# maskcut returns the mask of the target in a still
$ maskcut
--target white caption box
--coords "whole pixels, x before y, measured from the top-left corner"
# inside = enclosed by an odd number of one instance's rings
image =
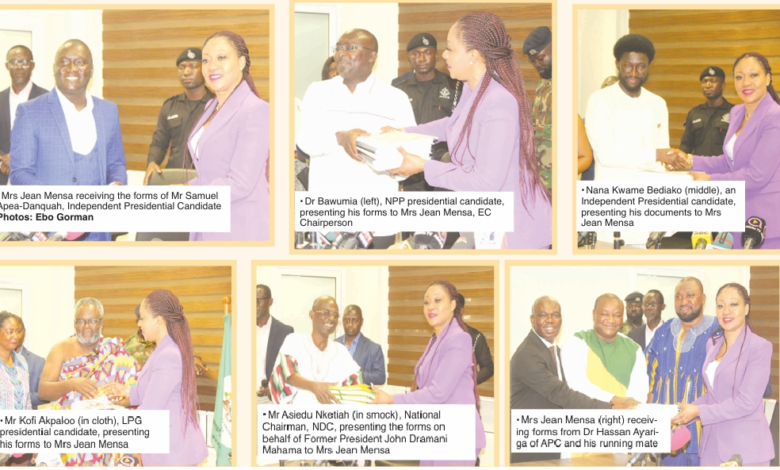
[[[7,453],[24,452],[29,453],[48,452],[71,453],[98,453],[107,452],[130,453],[169,453],[169,411],[139,411],[135,410],[119,411],[0,411],[0,452]]]
[[[262,406],[258,407],[258,459],[294,460],[329,459],[350,460],[357,459],[426,460],[466,460],[475,459],[475,407],[466,405],[348,405]]]
[[[520,453],[559,452],[607,452],[611,453],[638,452],[669,453],[671,446],[671,419],[677,412],[675,406],[647,405],[640,410],[522,410],[512,409],[511,414],[511,452]]]
[[[610,182],[606,181],[578,181],[576,188],[577,231],[618,231],[622,232],[677,231],[744,231],[746,219],[744,181],[727,182],[633,181]]]
[[[0,191],[0,231],[116,232],[230,232],[230,188],[226,186],[200,187],[193,186],[4,186]]]
[[[505,232],[514,230],[514,194],[509,192],[409,192],[387,193],[333,193],[295,192],[295,231],[316,232],[343,231],[347,232],[368,231],[389,233],[405,231]]]

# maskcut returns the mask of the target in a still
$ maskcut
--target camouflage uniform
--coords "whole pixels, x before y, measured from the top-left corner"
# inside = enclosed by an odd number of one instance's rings
[[[134,358],[140,367],[143,367],[156,346],[156,342],[149,342],[142,340],[139,334],[135,334],[128,338],[125,344],[126,349],[130,355]]]
[[[532,111],[533,115],[535,134],[535,140],[540,174],[546,187],[552,190],[552,83],[552,79],[541,79],[538,84],[535,93],[535,98]]]

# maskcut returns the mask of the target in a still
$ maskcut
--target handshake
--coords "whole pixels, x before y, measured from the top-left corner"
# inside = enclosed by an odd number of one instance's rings
[[[633,398],[627,397],[619,397],[615,396],[609,401],[612,405],[612,409],[634,409],[641,403]]]
[[[692,167],[693,161],[692,155],[684,152],[678,149],[656,149],[656,160],[664,164],[665,168],[668,170],[688,170]]]

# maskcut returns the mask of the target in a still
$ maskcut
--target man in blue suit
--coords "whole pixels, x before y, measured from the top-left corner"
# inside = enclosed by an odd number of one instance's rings
[[[363,321],[361,308],[356,305],[350,305],[345,308],[343,316],[343,325],[345,334],[337,338],[336,341],[346,346],[354,360],[361,368],[363,372],[363,382],[367,384],[380,385],[384,384],[386,380],[385,362],[381,346],[361,334],[361,330]]]
[[[56,89],[35,99],[19,105],[11,137],[11,153],[14,157],[10,177],[12,185],[126,185],[127,173],[117,108],[116,104],[91,96],[86,90],[93,73],[92,55],[86,44],[79,40],[73,39],[65,42],[57,51],[53,68],[56,84]],[[110,240],[110,233],[91,233],[85,240]]]
[[[39,405],[49,402],[43,401],[39,398],[38,391],[40,376],[45,362],[43,358],[31,352],[23,346],[26,335],[26,329],[23,321],[21,317],[15,315],[14,317],[22,327],[22,332],[16,352],[24,357],[28,365],[29,378],[30,396],[33,410],[37,410]]]

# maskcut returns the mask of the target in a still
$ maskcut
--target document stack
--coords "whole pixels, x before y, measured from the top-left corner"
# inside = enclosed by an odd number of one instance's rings
[[[356,141],[359,154],[375,171],[380,172],[396,169],[402,165],[403,157],[397,147],[401,147],[408,153],[420,156],[426,160],[430,158],[431,148],[436,141],[435,137],[426,135],[392,131],[384,133],[358,137]],[[401,180],[406,177],[397,177]]]

